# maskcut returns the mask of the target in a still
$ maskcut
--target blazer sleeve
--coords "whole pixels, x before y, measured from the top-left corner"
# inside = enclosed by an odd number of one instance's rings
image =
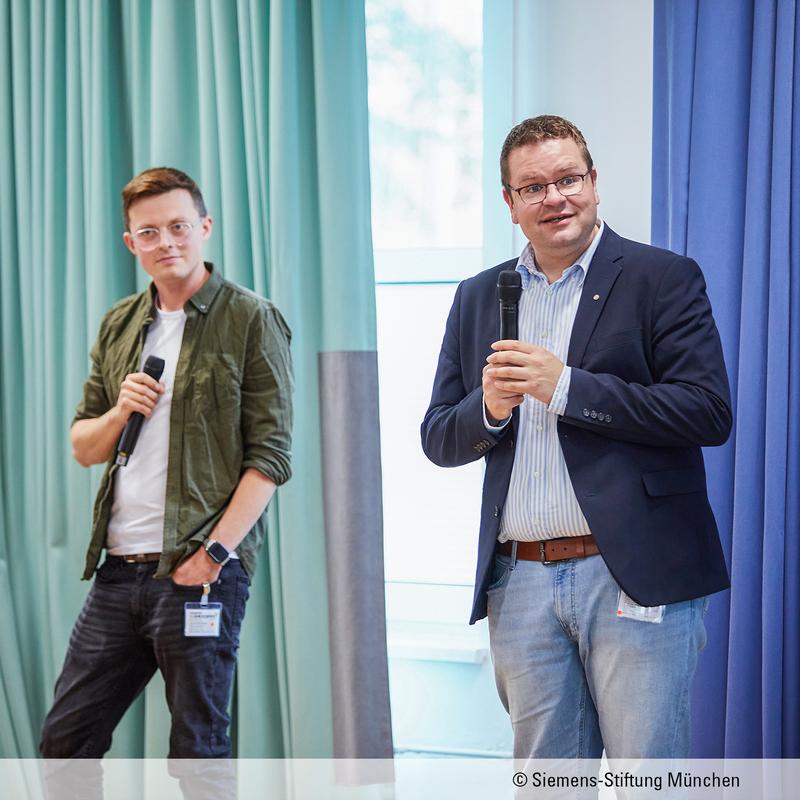
[[[724,444],[730,434],[732,419],[729,387],[720,340],[706,292],[705,282],[698,264],[689,258],[677,257],[666,269],[654,297],[651,315],[651,335],[653,383],[649,385],[627,382],[614,374],[600,374],[573,367],[567,405],[562,421],[614,439],[657,446],[711,446]]]
[[[485,455],[502,437],[506,430],[497,437],[485,428],[483,421],[483,394],[481,382],[469,375],[479,371],[465,366],[465,358],[480,359],[479,354],[462,354],[462,343],[460,339],[463,292],[463,284],[459,284],[448,318],[439,357],[430,404],[421,426],[422,448],[428,458],[438,466],[447,467],[459,466],[477,460]]]

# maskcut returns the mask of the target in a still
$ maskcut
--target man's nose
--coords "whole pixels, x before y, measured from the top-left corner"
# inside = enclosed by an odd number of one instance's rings
[[[550,184],[545,187],[545,197],[542,203],[549,205],[560,205],[564,199],[564,197],[558,190],[555,184]]]
[[[158,231],[159,237],[159,241],[158,246],[162,247],[164,246],[168,247],[176,245],[175,239],[173,237],[168,228],[159,228]]]

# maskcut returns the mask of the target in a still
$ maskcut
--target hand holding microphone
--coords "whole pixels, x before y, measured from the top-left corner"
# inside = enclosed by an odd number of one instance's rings
[[[518,305],[522,291],[520,274],[514,270],[503,270],[498,274],[497,291],[499,303],[500,327],[500,341],[518,339]],[[517,392],[501,390],[497,385],[491,364],[487,363],[483,370],[482,381],[484,400],[490,423],[498,423],[508,418],[514,408],[523,402],[524,395]]]
[[[125,466],[134,450],[144,420],[151,415],[158,398],[164,391],[164,387],[159,382],[164,369],[164,360],[155,356],[148,356],[142,372],[128,374],[122,384],[116,407],[119,413],[127,416],[127,421],[118,445],[116,463],[121,466]]]
[[[513,408],[523,403],[525,393],[549,406],[565,364],[543,347],[518,340],[518,305],[521,294],[521,276],[514,270],[505,270],[499,273],[497,286],[500,305],[501,339],[491,345],[494,351],[487,359],[483,372],[482,380],[486,409],[495,420],[501,421],[509,417]]]

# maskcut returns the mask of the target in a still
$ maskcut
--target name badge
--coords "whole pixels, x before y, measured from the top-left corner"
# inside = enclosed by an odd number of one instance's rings
[[[185,610],[184,633],[185,637],[220,637],[220,624],[222,607],[222,603],[210,603],[206,604],[186,602],[184,606]]]
[[[618,607],[616,612],[617,617],[630,619],[657,624],[662,622],[665,609],[665,605],[650,607],[641,606],[636,604],[620,589]]]
[[[184,622],[184,636],[189,637],[220,637],[220,624],[222,608],[222,603],[207,601],[211,586],[207,583],[203,583],[203,594],[200,602],[188,602],[184,604],[185,615]]]

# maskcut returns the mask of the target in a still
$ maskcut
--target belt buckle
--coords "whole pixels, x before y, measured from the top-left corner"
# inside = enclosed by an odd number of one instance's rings
[[[135,554],[129,554],[122,557],[126,563],[133,564],[141,564],[150,563],[146,553],[137,553]]]
[[[548,565],[552,563],[551,561],[547,559],[546,554],[546,541],[543,540],[539,542],[540,557],[542,565]]]

